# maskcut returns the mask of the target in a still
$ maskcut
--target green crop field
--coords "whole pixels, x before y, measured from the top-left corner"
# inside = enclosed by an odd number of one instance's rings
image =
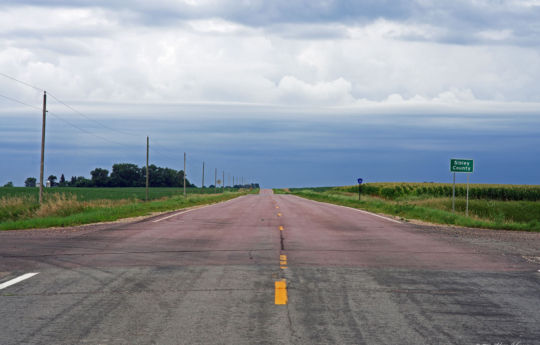
[[[361,186],[362,198],[358,201],[358,186],[303,188],[293,188],[285,190],[275,190],[279,193],[289,193],[310,199],[348,206],[399,217],[405,220],[412,219],[441,224],[497,229],[540,231],[540,186],[534,185],[508,185],[470,184],[469,216],[465,215],[466,203],[466,185],[460,184],[456,186],[456,195],[455,212],[452,212],[452,185],[439,183],[369,183]]]
[[[187,207],[213,203],[230,199],[249,193],[254,193],[259,190],[240,190],[229,188],[225,190],[220,189],[216,191],[212,188],[187,188],[187,197],[183,197],[183,188],[149,188],[149,201],[145,202],[145,188],[48,188],[44,190],[44,201],[41,206],[38,202],[38,188],[10,187],[2,187],[0,191],[0,230],[38,228],[78,225],[97,222],[112,221],[123,218],[147,215],[152,213],[179,209]]]

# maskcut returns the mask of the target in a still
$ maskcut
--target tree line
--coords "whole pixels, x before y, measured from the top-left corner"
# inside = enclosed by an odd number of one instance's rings
[[[146,167],[139,167],[135,164],[127,163],[121,163],[112,165],[112,171],[109,175],[109,170],[100,168],[96,168],[90,172],[91,178],[89,179],[82,176],[72,176],[70,180],[66,180],[64,174],[61,174],[59,181],[56,175],[50,175],[47,180],[49,181],[51,187],[142,187],[146,186]],[[161,167],[152,164],[149,167],[149,187],[184,187],[184,171]],[[36,178],[30,177],[25,180],[25,187],[35,187],[37,183]],[[186,187],[196,187],[191,183],[186,178]]]

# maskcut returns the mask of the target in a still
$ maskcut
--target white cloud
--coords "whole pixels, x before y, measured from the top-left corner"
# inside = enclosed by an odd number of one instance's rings
[[[298,79],[293,76],[285,76],[279,82],[278,87],[280,94],[280,99],[288,103],[326,104],[331,105],[339,105],[351,103],[354,100],[350,93],[352,88],[350,82],[342,78],[327,82],[318,82],[311,84]]]
[[[513,31],[508,29],[503,29],[505,30],[488,30],[477,33],[477,36],[482,39],[494,41],[501,41],[506,40],[513,37]]]
[[[415,104],[485,104],[489,102],[540,102],[540,60],[537,46],[512,46],[505,43],[519,35],[511,28],[482,29],[462,33],[482,42],[481,45],[436,43],[440,38],[449,36],[449,28],[417,20],[403,21],[381,18],[370,21],[357,21],[272,24],[261,28],[215,15],[182,18],[177,17],[166,25],[148,25],[134,20],[136,11],[84,7],[63,8],[7,6],[0,14],[0,71],[47,89],[66,101],[145,102],[180,103],[185,102],[230,102],[295,105],[352,106],[370,104],[409,106]],[[0,77],[0,92],[15,96],[33,104],[37,93]],[[195,7],[202,11],[216,1],[200,4],[160,1],[152,9]],[[42,17],[55,18],[50,21],[40,21]]]

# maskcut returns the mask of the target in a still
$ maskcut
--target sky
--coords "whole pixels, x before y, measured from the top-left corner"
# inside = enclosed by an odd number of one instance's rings
[[[471,182],[488,183],[540,184],[540,0],[399,1],[263,0],[158,0],[152,1],[0,0],[0,186],[9,181],[22,186],[26,177],[39,177],[42,93],[48,91],[45,175],[86,176],[96,167],[110,169],[115,162],[145,163],[146,136],[150,136],[150,161],[154,164],[183,170],[183,152],[187,152],[187,176],[196,184],[201,185],[203,161],[206,167],[206,184],[213,183],[215,168],[229,180],[234,176],[269,187],[352,185],[360,177],[367,181],[450,182],[449,158],[471,158],[476,162]]]

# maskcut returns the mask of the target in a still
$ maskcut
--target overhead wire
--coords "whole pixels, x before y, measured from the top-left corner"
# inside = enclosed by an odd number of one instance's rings
[[[119,130],[106,125],[101,122],[90,117],[81,112],[65,102],[61,100],[53,94],[49,92],[47,94],[59,103],[63,105],[75,113],[109,130],[119,133],[136,137],[137,136],[138,137],[139,136],[132,133],[131,133]]]
[[[6,78],[10,79],[19,83],[25,85],[34,89],[38,91],[40,91],[44,92],[45,90],[29,83],[22,81],[16,78],[1,72],[0,71],[0,75]]]
[[[32,105],[29,104],[14,98],[0,94],[0,97],[2,97],[9,100],[20,104],[29,107],[34,108],[32,109],[42,110],[42,109],[36,106]]]
[[[102,123],[88,116],[49,92],[46,93],[56,101],[80,116],[101,126],[109,130],[134,137],[138,137],[138,135],[113,128]],[[70,126],[84,133],[113,144],[128,147],[133,147],[130,145],[112,140],[83,128],[63,118],[59,115],[48,110],[47,113]],[[1,72],[0,75],[1,76],[41,92],[46,92],[44,89]],[[170,149],[158,144],[156,146],[155,139],[154,142],[150,147],[154,152],[156,151],[155,147],[157,146],[158,150],[158,154],[174,160],[183,159],[183,157],[173,157],[165,152]],[[38,110],[42,110],[41,108],[2,94],[0,94],[1,97],[28,107]],[[190,158],[188,162],[190,161],[202,167],[203,161],[196,158]],[[189,175],[197,176],[197,174],[193,173],[195,168],[192,164],[188,164],[187,168],[191,174]],[[159,151],[160,147],[163,151]]]

